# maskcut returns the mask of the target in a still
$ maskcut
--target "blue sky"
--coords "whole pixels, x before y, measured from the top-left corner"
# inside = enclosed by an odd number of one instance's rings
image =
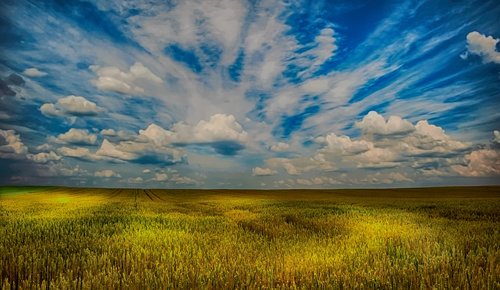
[[[240,188],[328,188],[498,184],[500,173],[500,77],[500,5],[494,1],[81,1],[6,1],[0,2],[0,184],[48,184],[80,186]]]

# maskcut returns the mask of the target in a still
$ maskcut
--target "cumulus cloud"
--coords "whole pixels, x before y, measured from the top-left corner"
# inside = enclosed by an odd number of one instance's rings
[[[51,138],[51,140],[56,142],[59,143],[68,144],[87,145],[91,145],[95,144],[97,140],[97,136],[96,134],[92,134],[86,129],[79,129],[71,128],[68,132],[61,134],[56,138]]]
[[[415,130],[415,129],[411,122],[405,120],[398,116],[390,116],[387,122],[384,117],[374,111],[370,111],[367,115],[363,117],[362,121],[356,122],[356,126],[362,130],[364,134],[382,135],[384,136],[391,135],[406,134],[411,132]]]
[[[114,172],[114,171],[109,169],[105,169],[105,170],[96,171],[94,174],[95,177],[109,178],[114,177],[119,178],[122,176],[118,173]]]
[[[47,75],[47,73],[39,70],[36,68],[29,68],[25,70],[24,69],[23,73],[25,76],[32,77],[42,77]]]
[[[163,81],[140,62],[137,62],[132,65],[128,71],[123,71],[116,67],[111,66],[107,67],[102,67],[95,65],[90,66],[90,69],[97,75],[97,79],[92,80],[92,84],[98,88],[98,89],[117,92],[122,94],[141,95],[145,93],[144,88],[138,85],[138,81],[147,81],[158,84],[162,83]]]
[[[471,149],[470,145],[452,138],[440,127],[430,124],[425,120],[421,120],[414,125],[409,121],[397,116],[392,116],[387,120],[375,112],[371,112],[357,124],[364,133],[359,138],[353,139],[346,135],[339,135],[332,133],[317,137],[313,141],[323,146],[316,150],[311,157],[275,158],[268,159],[266,163],[271,169],[283,168],[289,175],[299,175],[311,171],[325,171],[367,169],[387,169],[399,167],[420,171],[440,167],[449,167],[454,164],[449,158],[457,158]],[[410,181],[402,178],[396,181],[396,176],[371,176],[382,183],[387,183],[399,181]],[[375,135],[384,138],[371,138]],[[425,161],[424,165],[416,161]],[[314,182],[309,180],[303,182]]]
[[[131,133],[123,130],[119,130],[117,131],[113,129],[104,129],[100,131],[100,133],[102,136],[109,137],[114,140],[132,140],[136,137]]]
[[[177,138],[174,138],[175,133],[164,129],[161,127],[155,124],[151,124],[144,130],[140,130],[139,133],[139,138],[146,139],[144,140],[149,140],[158,145],[172,144],[171,143]]]
[[[316,142],[324,145],[324,148],[320,151],[325,152],[339,152],[344,155],[352,155],[362,153],[367,151],[373,148],[374,146],[372,142],[363,140],[353,140],[349,137],[344,135],[342,136],[338,136],[334,133],[330,133],[324,137],[319,137],[315,139]]]
[[[454,139],[447,135],[442,128],[428,123],[428,120],[420,120],[415,126],[415,132],[406,138],[405,141],[407,145],[406,151],[408,155],[422,156],[427,155],[446,155],[455,154],[469,148],[469,145],[460,141]]]
[[[115,145],[110,142],[106,139],[104,139],[100,147],[96,152],[96,155],[119,159],[128,161],[137,158],[135,154],[118,150]]]
[[[50,167],[50,172],[48,173],[54,176],[80,176],[78,177],[85,176],[89,176],[91,175],[88,170],[82,168],[78,165],[68,168],[61,164],[55,164],[55,166]]]
[[[340,162],[341,161],[352,165],[356,164],[356,167],[361,168],[382,168],[393,167],[397,164],[393,162],[397,157],[397,154],[393,151],[386,148],[377,148],[373,142],[361,139],[362,140],[353,140],[348,136],[338,136],[334,133],[330,133],[324,137],[319,137],[315,139],[316,142],[325,145],[319,151],[321,158],[326,165],[328,160]]]
[[[94,116],[100,113],[103,109],[97,106],[96,103],[90,101],[81,96],[72,95],[59,99],[55,104],[51,103],[45,103],[40,107],[40,111],[46,116],[52,117],[65,115],[70,116]]]
[[[269,176],[274,175],[277,173],[276,171],[269,168],[266,168],[256,167],[252,169],[252,175],[255,176]]]
[[[28,148],[24,144],[21,139],[19,134],[18,134],[13,130],[4,130],[0,129],[0,158],[9,159],[17,159],[23,157],[28,152]]]
[[[154,181],[163,182],[163,181],[167,181],[168,179],[168,175],[164,173],[155,173]]]
[[[51,161],[58,161],[62,159],[63,158],[55,153],[56,152],[51,151],[49,152],[41,152],[37,154],[27,154],[27,158],[37,163],[47,163]]]
[[[358,168],[392,168],[401,165],[397,162],[396,162],[399,154],[393,150],[386,148],[378,148],[374,147],[367,151],[355,156],[351,159],[356,162]]]
[[[57,149],[57,152],[62,156],[74,158],[86,161],[95,161],[103,159],[101,158],[100,158],[94,154],[87,148],[79,147],[75,148],[65,147],[65,146]]]
[[[360,181],[362,182],[376,184],[389,184],[405,182],[412,182],[414,181],[402,173],[396,172],[392,172],[386,173],[376,172],[378,173],[368,175]]]
[[[139,138],[152,141],[155,145],[182,144],[180,145],[197,144],[209,144],[219,153],[225,155],[232,155],[243,148],[243,144],[248,141],[248,134],[236,120],[233,115],[220,114],[216,114],[210,117],[208,121],[202,120],[194,125],[187,124],[183,122],[177,123],[172,126],[169,131],[155,124],[151,124],[144,130],[139,130]]]
[[[132,141],[124,141],[114,144],[105,139],[95,154],[98,156],[110,158],[142,164],[163,164],[170,165],[178,163],[183,163],[185,160],[185,153],[181,150],[171,147],[162,146],[153,143]]]
[[[296,184],[310,186],[315,186],[330,185],[334,185],[341,184],[342,182],[331,177],[323,176],[317,176],[319,177],[307,178],[297,178],[295,181]],[[286,182],[282,181],[281,183],[282,185]]]
[[[190,185],[197,184],[198,184],[198,181],[192,178],[184,176],[182,176],[179,174],[174,174],[170,180],[176,184]]]
[[[494,133],[494,137],[493,142],[496,143],[500,144],[500,132],[496,130],[494,130],[493,135]]]
[[[500,151],[491,149],[482,149],[473,151],[465,156],[464,159],[467,165],[456,165],[452,166],[452,169],[459,174],[463,176],[473,177],[500,176]]]
[[[307,163],[309,162],[303,162],[306,160],[298,158],[294,159],[282,158],[271,158],[267,160],[266,161],[266,162],[270,167],[275,168],[283,168],[286,172],[287,174],[292,175],[299,175],[306,171],[310,168],[310,164]]]
[[[113,129],[104,129],[100,131],[101,135],[106,136],[116,136],[117,134],[117,132]]]
[[[207,121],[203,120],[199,121],[196,125],[192,126],[184,123],[177,123],[171,128],[176,134],[177,142],[182,143],[206,143],[222,141],[234,141],[243,143],[247,141],[248,136],[247,132],[243,130],[242,126],[238,123],[233,115],[219,114],[215,114]]]
[[[269,149],[274,152],[283,152],[289,150],[290,147],[289,144],[281,142],[278,142],[278,143],[271,145]]]
[[[112,142],[107,139],[104,139],[98,149],[94,153],[88,149],[80,147],[76,148],[62,147],[58,149],[59,154],[68,157],[77,158],[82,160],[91,161],[101,160],[113,162],[129,162],[141,164],[156,164],[171,165],[186,162],[186,156],[184,151],[169,144],[164,144],[153,139],[143,138],[145,136],[135,135],[124,141]],[[72,128],[66,133],[60,135],[56,138],[50,140],[58,143],[69,144],[91,145],[96,143],[97,138],[96,134],[91,134],[86,130]],[[115,135],[115,130],[106,130],[103,135]]]
[[[39,152],[46,151],[50,151],[52,149],[52,145],[48,144],[49,143],[46,143],[39,145],[36,147],[35,146],[35,150]]]
[[[143,178],[139,177],[131,177],[125,180],[124,181],[128,183],[134,184],[143,183]]]
[[[476,31],[472,31],[467,36],[467,48],[469,53],[472,54],[477,55],[481,57],[483,62],[486,63],[492,62],[497,64],[500,63],[500,52],[496,50],[496,46],[500,39],[497,39],[491,36],[487,36],[480,33]]]
[[[299,179],[296,179],[297,184],[301,185],[305,185],[309,186],[313,185],[313,182],[311,180],[307,179],[297,178]]]

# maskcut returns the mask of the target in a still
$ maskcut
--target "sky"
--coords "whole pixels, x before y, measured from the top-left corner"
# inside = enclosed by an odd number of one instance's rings
[[[71,1],[53,0],[41,1],[5,0],[0,2],[0,184],[171,188],[332,188],[405,187],[500,184],[500,6],[498,1],[242,1],[235,0],[171,1]]]

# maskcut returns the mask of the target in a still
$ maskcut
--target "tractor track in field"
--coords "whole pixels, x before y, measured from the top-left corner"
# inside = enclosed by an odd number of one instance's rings
[[[154,201],[151,195],[149,194],[147,189],[143,189],[145,190],[142,190],[151,201]]]
[[[148,189],[143,190],[148,194],[148,192],[150,196],[154,197],[159,200],[165,202],[165,200],[155,193],[153,192],[155,191]]]
[[[110,196],[106,199],[113,199],[117,197],[121,194],[122,190],[121,189],[117,189],[112,191]]]

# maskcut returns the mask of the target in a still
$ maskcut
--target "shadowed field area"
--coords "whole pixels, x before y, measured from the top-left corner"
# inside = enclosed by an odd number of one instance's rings
[[[240,288],[421,288],[499,289],[500,282],[500,187],[472,187],[376,190],[293,190],[271,191],[229,190],[188,190],[3,187],[0,191],[0,289],[35,288],[107,289],[122,288],[128,289],[204,288],[217,289]]]

